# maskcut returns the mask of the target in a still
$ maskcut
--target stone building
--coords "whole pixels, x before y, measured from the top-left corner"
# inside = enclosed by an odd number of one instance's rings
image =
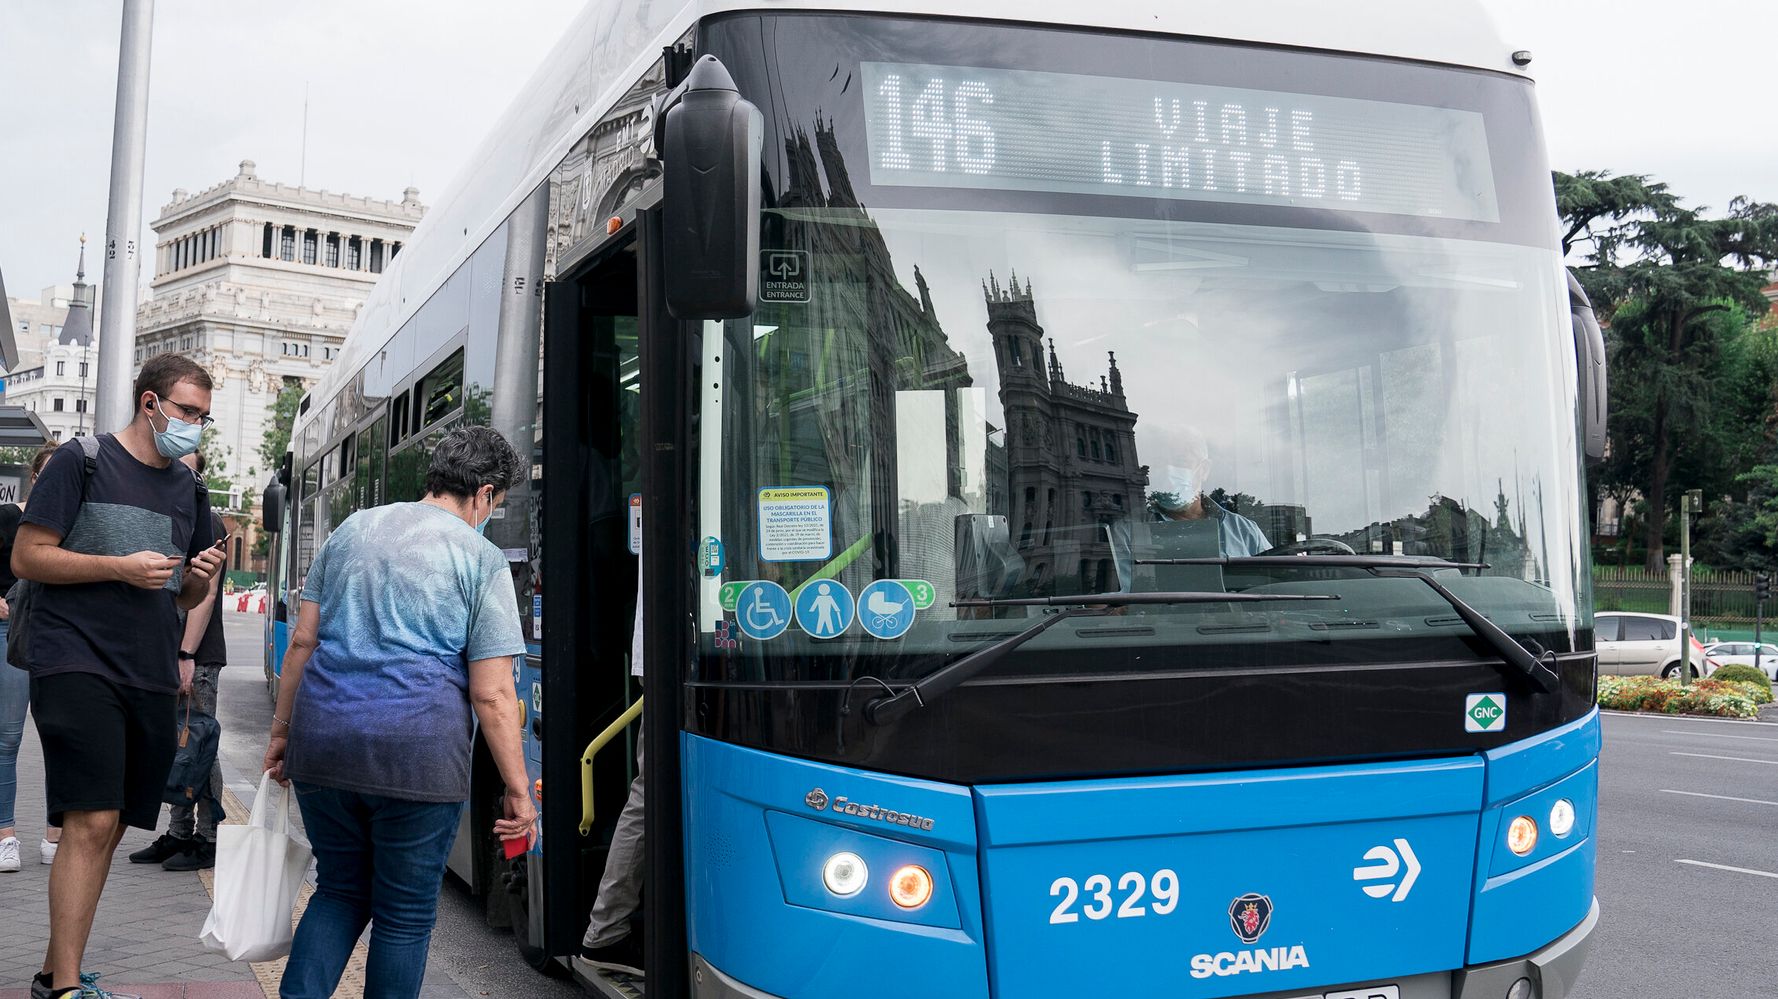
[[[164,351],[181,351],[207,367],[214,381],[215,452],[227,462],[226,473],[242,495],[254,495],[269,473],[258,455],[272,404],[285,384],[311,385],[336,357],[372,286],[425,213],[416,189],[409,187],[399,201],[354,196],[258,179],[253,161],[246,160],[232,179],[192,195],[179,188],[151,225],[157,236],[150,296],[138,307],[135,364]],[[229,505],[236,510],[244,506],[238,495]],[[251,551],[252,540],[245,537],[242,551]]]
[[[259,180],[253,161],[243,161],[236,177],[192,196],[180,188],[151,225],[157,236],[150,298],[139,307],[135,363],[169,349],[186,353],[208,366],[216,383],[215,412],[231,475],[243,484],[257,484],[264,474],[257,454],[268,409],[287,379],[309,385],[335,357],[371,286],[424,214],[415,189],[409,188],[400,202],[338,194]]]
[[[1007,422],[1005,446],[1009,486],[1009,525],[1018,550],[1027,562],[1027,581],[1036,593],[1052,592],[1057,576],[1070,579],[1061,592],[1110,590],[1118,588],[1106,526],[1135,515],[1144,502],[1148,476],[1137,455],[1134,432],[1137,416],[1129,408],[1115,354],[1109,355],[1108,370],[1097,387],[1068,383],[1051,339],[1046,358],[1044,329],[1039,325],[1031,283],[1020,285],[1015,271],[1004,288],[992,274],[983,287],[999,373],[999,391]]]
[[[71,287],[45,289],[41,302],[27,312],[9,300],[21,356],[20,364],[5,376],[5,401],[36,413],[53,440],[60,441],[91,431],[98,359],[94,288],[85,282],[85,240],[82,236],[76,279]]]

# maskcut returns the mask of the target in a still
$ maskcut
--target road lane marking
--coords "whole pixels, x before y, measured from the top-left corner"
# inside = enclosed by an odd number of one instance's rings
[[[1769,872],[1704,862],[1686,859],[1676,859],[1675,863],[1745,874],[1774,879],[1778,879],[1778,873]]]
[[[1667,723],[1706,724],[1720,724],[1771,728],[1773,723],[1754,720],[1744,720],[1674,715],[1660,713],[1601,711],[1602,718],[1635,718],[1649,720],[1657,720]]]
[[[1749,741],[1778,742],[1778,738],[1734,735],[1714,732],[1689,732],[1682,730],[1661,730],[1665,734],[1700,735],[1704,737],[1725,738]]]
[[[1720,760],[1727,761],[1755,763],[1778,766],[1778,760],[1759,759],[1723,756],[1716,755],[1671,751],[1670,755]]]
[[[1673,794],[1739,802],[1763,804],[1764,805],[1778,806],[1778,801],[1768,801],[1760,799],[1754,799],[1670,789],[1661,789],[1662,793],[1669,793]]]

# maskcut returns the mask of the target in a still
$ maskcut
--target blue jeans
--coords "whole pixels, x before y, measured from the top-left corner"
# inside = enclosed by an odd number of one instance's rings
[[[14,825],[17,793],[17,763],[28,705],[30,680],[29,674],[5,662],[7,623],[0,620],[0,830]]]
[[[296,798],[317,863],[316,889],[299,924],[280,988],[283,999],[328,999],[334,992],[351,952],[368,922],[371,927],[364,994],[367,999],[410,999],[420,992],[446,862],[465,803],[419,802],[295,782]]]

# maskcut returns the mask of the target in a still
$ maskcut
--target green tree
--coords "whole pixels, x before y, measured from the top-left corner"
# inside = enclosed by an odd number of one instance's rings
[[[1778,260],[1778,206],[1736,197],[1723,217],[1707,218],[1703,208],[1687,208],[1662,185],[1641,176],[1613,177],[1604,171],[1555,176],[1558,207],[1566,227],[1564,247],[1578,252],[1584,243],[1587,262],[1576,273],[1612,330],[1611,385],[1613,461],[1605,477],[1642,494],[1647,506],[1645,526],[1648,565],[1656,568],[1663,562],[1666,524],[1679,489],[1669,489],[1678,471],[1697,472],[1718,432],[1711,424],[1714,377],[1721,374],[1725,343],[1746,327],[1746,315],[1762,315],[1768,306],[1761,292],[1772,261]],[[1737,322],[1737,307],[1746,311]]]
[[[278,394],[268,408],[268,416],[258,453],[264,468],[271,470],[278,468],[289,448],[293,426],[299,404],[305,391],[300,380],[286,376]]]
[[[221,444],[217,428],[213,425],[204,429],[200,439],[199,450],[204,459],[204,478],[206,488],[213,493],[231,494],[236,484],[229,472],[229,462],[232,457],[232,450]]]

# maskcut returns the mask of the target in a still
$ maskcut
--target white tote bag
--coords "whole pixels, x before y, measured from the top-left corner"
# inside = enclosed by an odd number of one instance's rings
[[[269,773],[263,777],[247,825],[218,825],[214,878],[214,903],[199,937],[205,948],[236,961],[261,962],[288,955],[293,937],[291,916],[313,852],[304,836],[290,829],[290,791],[272,780]]]

